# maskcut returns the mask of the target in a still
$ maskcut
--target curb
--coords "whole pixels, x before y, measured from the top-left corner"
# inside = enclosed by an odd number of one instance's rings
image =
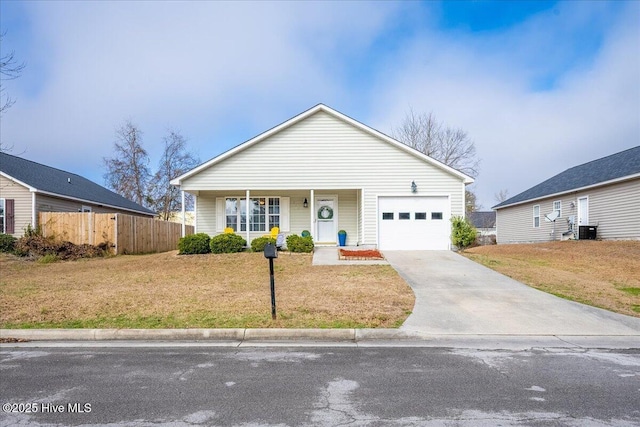
[[[102,343],[115,342],[133,343],[170,342],[198,342],[204,345],[259,345],[263,344],[294,345],[310,345],[322,343],[341,345],[398,347],[407,346],[452,348],[524,349],[554,347],[563,348],[579,348],[640,349],[640,335],[504,335],[456,334],[430,334],[400,329],[284,329],[274,328],[254,329],[230,328],[228,329],[0,329],[0,342],[4,340],[4,345],[23,342],[69,342]]]
[[[193,329],[0,329],[0,339],[13,339],[35,341],[49,340],[57,341],[61,340],[82,341],[133,340],[186,340],[209,341],[250,341],[273,340],[310,340],[333,341],[356,341],[356,329],[283,329],[275,328],[253,329],[232,328],[226,329]],[[382,336],[388,338],[394,335],[394,330],[390,330]]]

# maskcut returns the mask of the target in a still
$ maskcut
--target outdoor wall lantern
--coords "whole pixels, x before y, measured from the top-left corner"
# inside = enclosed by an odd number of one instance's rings
[[[412,181],[411,186],[411,192],[413,193],[417,193],[417,186],[415,182],[416,181]]]
[[[307,198],[305,198],[303,203],[303,207],[306,208],[308,207],[308,203]]]

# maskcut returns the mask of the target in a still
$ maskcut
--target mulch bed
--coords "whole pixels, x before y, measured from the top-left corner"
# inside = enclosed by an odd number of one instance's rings
[[[383,255],[377,250],[351,250],[339,249],[339,260],[380,260],[384,259]]]

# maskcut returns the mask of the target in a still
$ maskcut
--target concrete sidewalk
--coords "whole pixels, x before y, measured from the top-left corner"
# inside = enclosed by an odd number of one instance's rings
[[[335,247],[315,247],[313,255],[312,265],[388,265],[389,263],[385,260],[340,260],[338,256],[338,250],[341,248]],[[344,247],[344,249],[353,250],[364,249],[361,247]]]
[[[532,288],[476,263],[450,251],[385,251],[385,257],[413,289],[416,297],[415,309],[402,326],[400,330],[431,335],[454,334],[507,335],[522,336],[527,335],[558,336],[619,336],[640,337],[640,319],[611,312],[562,299]]]

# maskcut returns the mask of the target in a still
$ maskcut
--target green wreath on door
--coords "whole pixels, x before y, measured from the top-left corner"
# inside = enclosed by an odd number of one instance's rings
[[[329,220],[333,218],[334,214],[333,210],[330,206],[324,205],[317,210],[318,219],[327,220]]]

